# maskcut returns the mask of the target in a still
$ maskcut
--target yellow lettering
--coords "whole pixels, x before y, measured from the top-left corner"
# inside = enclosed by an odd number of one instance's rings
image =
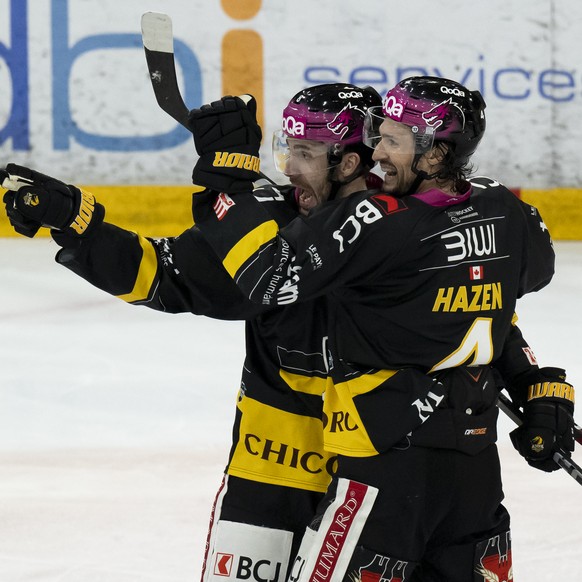
[[[235,167],[238,165],[241,155],[242,154],[236,153],[231,153],[230,155],[229,153],[225,166],[228,167]]]
[[[438,294],[432,309],[433,312],[438,312],[441,307],[443,312],[447,312],[450,311],[450,304],[453,292],[453,287],[446,288],[448,289],[440,288],[438,290]]]
[[[502,301],[501,282],[497,282],[492,284],[492,296],[491,309],[502,309]]]
[[[574,402],[575,400],[575,391],[574,387],[568,384],[559,382],[546,382],[542,383],[538,383],[528,386],[528,400],[531,400],[539,398],[548,397],[562,398]]]
[[[481,307],[482,310],[489,310],[491,307],[491,302],[490,304],[491,296],[491,284],[486,284],[481,288],[483,289]]]
[[[226,163],[228,157],[228,153],[226,152],[215,152],[215,159],[213,163],[213,166],[218,167],[223,167]]]
[[[215,152],[215,158],[213,164],[214,167],[235,167],[259,173],[260,169],[260,159],[256,156],[252,156],[248,154],[221,152]]]
[[[458,311],[456,310],[467,311],[468,309],[468,303],[467,290],[465,286],[458,287],[458,289],[451,307],[451,311]]]
[[[434,312],[442,311],[445,312],[453,312],[458,311],[469,312],[498,309],[502,309],[502,299],[501,282],[491,284],[477,285],[470,286],[470,292],[466,286],[442,288],[439,288],[437,294],[432,310]]]
[[[93,215],[95,200],[94,196],[90,193],[81,190],[81,202],[78,214],[69,226],[71,228],[79,235],[83,234],[88,227]]]
[[[480,297],[483,286],[478,285],[476,286],[472,286],[471,290],[473,294],[472,300],[467,311],[480,311],[481,307],[478,302]]]
[[[555,382],[553,382],[548,384],[547,397],[559,396],[559,384]]]

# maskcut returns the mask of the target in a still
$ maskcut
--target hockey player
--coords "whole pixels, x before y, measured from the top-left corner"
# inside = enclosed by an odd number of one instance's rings
[[[321,414],[321,398],[328,364],[322,339],[327,333],[321,320],[328,304],[318,299],[314,302],[294,303],[270,316],[263,316],[248,325],[259,331],[247,330],[247,352],[233,447],[224,489],[218,499],[215,523],[209,539],[211,558],[205,576],[223,576],[230,564],[221,559],[237,544],[236,556],[248,550],[239,541],[245,538],[255,549],[267,540],[260,554],[244,554],[249,561],[263,564],[257,576],[281,579],[290,531],[294,540],[313,512],[322,484],[330,478],[321,468],[335,456],[317,449],[317,435],[323,430],[316,414]],[[228,292],[230,278],[214,264],[195,228],[175,240],[151,241],[99,222],[99,206],[90,200],[84,208],[81,237],[64,227],[52,236],[64,246],[57,260],[98,286],[129,301],[159,309],[191,311],[216,317],[235,318],[251,307],[239,294]],[[339,88],[336,101],[322,88],[300,92],[290,103],[284,114],[284,134],[277,135],[275,149],[280,164],[297,187],[295,194],[303,213],[328,196],[338,199],[366,188],[360,177],[367,172],[371,151],[360,150],[359,138],[348,142],[359,130],[358,113],[345,108],[345,99],[355,100],[354,87]],[[50,195],[53,211],[61,197],[74,199],[75,191],[52,179],[35,175],[36,187],[8,196],[8,212],[20,230],[28,217],[36,217],[29,229],[47,222],[46,207],[36,213],[24,203],[25,196],[37,194],[40,201]],[[247,175],[238,168],[224,168],[217,179],[214,150],[200,147],[201,159],[209,165],[196,168],[195,181],[211,180],[217,190],[248,189]],[[220,110],[221,126],[234,122],[238,132],[244,111],[236,100],[224,100],[212,106],[199,134],[212,135],[213,117]],[[283,205],[277,190],[255,191],[255,196],[271,215],[280,213],[272,208]],[[331,432],[353,430],[351,418],[340,413],[324,417]],[[232,199],[222,196],[213,209],[224,216],[230,212]],[[505,351],[523,359],[519,333]],[[361,167],[346,155],[358,149],[366,163]],[[231,153],[236,149],[237,141],[222,140],[221,147]],[[110,265],[110,251],[116,251],[121,262]],[[9,167],[12,175],[28,175],[20,168]],[[71,223],[66,212],[62,212],[63,225]],[[341,151],[338,145],[338,138],[347,138]],[[251,562],[237,564],[246,572]],[[303,455],[305,441],[313,448]],[[256,142],[256,131],[245,134]],[[315,266],[318,260],[317,253],[311,253]],[[320,142],[329,142],[322,152]],[[305,357],[298,362],[300,350]]]
[[[491,364],[501,367],[525,413],[525,423],[511,438],[530,464],[547,471],[558,469],[551,457],[556,447],[572,452],[574,392],[561,370],[549,368],[512,371],[500,356],[511,340],[517,298],[545,287],[553,277],[554,255],[549,234],[536,208],[523,203],[498,182],[485,177],[468,181],[469,161],[485,131],[484,103],[480,94],[448,79],[418,77],[405,80],[389,91],[380,111],[370,111],[365,136],[384,172],[384,192],[359,192],[324,204],[317,211],[282,228],[276,226],[255,198],[244,193],[231,196],[227,214],[218,216],[212,206],[216,191],[195,198],[195,221],[239,287],[254,302],[271,305],[285,305],[327,297],[329,341],[329,374],[324,401],[326,449],[338,454],[338,471],[300,550],[289,580],[330,582],[368,579],[462,582],[475,579],[512,579],[509,516],[501,503],[503,496],[496,445],[496,381]],[[199,159],[198,167],[209,173],[226,171],[210,162],[223,153],[220,146]],[[223,112],[206,108],[190,114],[195,127],[210,123]]]
[[[4,196],[8,216],[17,231],[30,237],[43,225],[53,226],[52,237],[61,247],[56,261],[96,286],[132,304],[169,312],[187,312],[222,319],[246,319],[246,354],[238,396],[232,446],[222,485],[218,493],[209,534],[204,580],[223,579],[230,573],[254,572],[255,578],[284,581],[289,560],[294,558],[305,529],[310,522],[335,470],[336,454],[323,450],[322,399],[327,373],[325,306],[321,298],[285,309],[254,304],[243,296],[194,226],[176,238],[148,239],[104,221],[104,208],[88,193],[28,169],[8,164],[6,187],[15,188]],[[278,224],[283,225],[330,196],[342,197],[367,188],[373,152],[361,142],[366,109],[382,104],[376,91],[347,84],[327,84],[303,90],[290,101],[283,114],[283,132],[277,135],[277,159],[284,164],[286,138],[296,134],[304,138],[317,138],[317,146],[302,152],[302,159],[310,158],[318,167],[307,172],[288,166],[292,187],[255,189],[255,196]],[[239,99],[231,98],[219,102],[227,110],[221,118],[228,138],[229,123],[240,129],[237,114],[250,115]],[[247,176],[258,177],[256,173],[242,171],[235,181],[227,178],[220,183],[225,190],[253,188]],[[259,128],[250,129],[247,136],[257,150],[262,136]],[[226,197],[215,207],[228,212]],[[196,174],[194,180],[204,180],[204,175]]]

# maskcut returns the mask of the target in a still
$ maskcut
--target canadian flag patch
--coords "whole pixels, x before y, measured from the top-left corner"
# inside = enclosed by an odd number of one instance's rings
[[[213,208],[218,220],[222,220],[230,208],[236,204],[228,194],[224,193],[220,193],[217,197],[213,205]]]
[[[479,280],[483,279],[483,267],[481,266],[471,266],[469,276],[470,276],[470,280]]]

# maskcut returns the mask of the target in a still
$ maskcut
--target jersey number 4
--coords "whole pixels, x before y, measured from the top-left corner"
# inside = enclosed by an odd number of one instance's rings
[[[461,342],[458,348],[431,369],[430,372],[434,372],[440,370],[463,365],[473,366],[489,364],[493,357],[492,324],[492,318],[476,318]]]

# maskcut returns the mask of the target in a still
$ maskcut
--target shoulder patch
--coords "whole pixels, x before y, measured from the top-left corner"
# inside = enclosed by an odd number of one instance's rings
[[[379,194],[371,196],[371,198],[382,211],[387,215],[406,210],[409,210],[402,198],[398,198],[387,194]]]

